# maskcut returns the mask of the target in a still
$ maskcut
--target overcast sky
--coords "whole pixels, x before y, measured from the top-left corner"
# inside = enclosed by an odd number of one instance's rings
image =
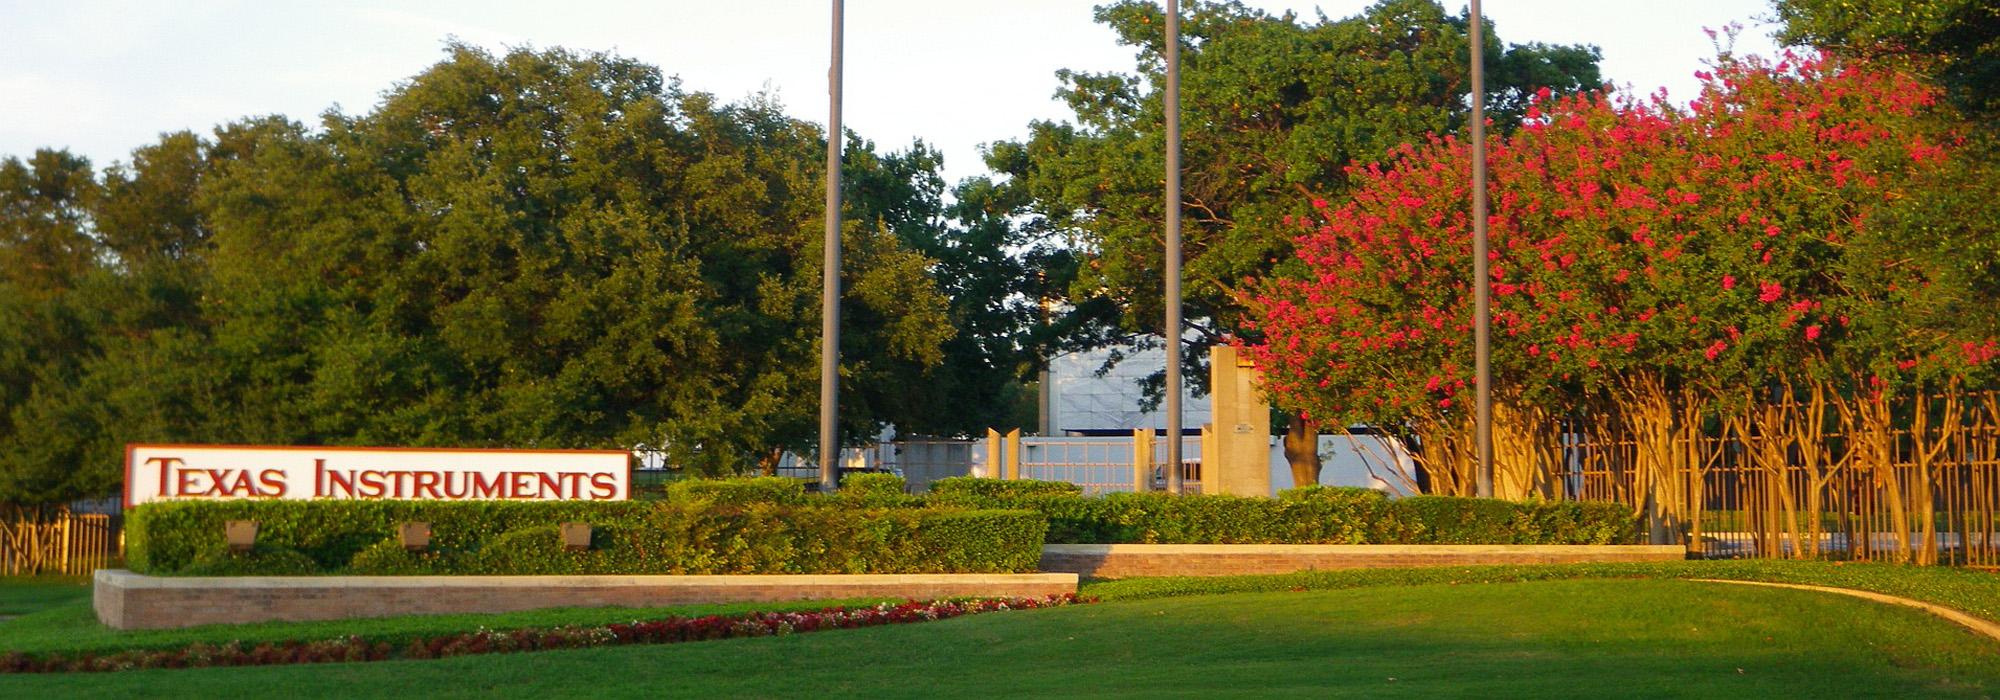
[[[523,45],[609,51],[655,64],[690,88],[733,99],[773,89],[796,117],[825,123],[829,9],[826,0],[761,0],[618,2],[299,2],[290,0],[147,2],[0,0],[0,155],[25,156],[38,147],[67,147],[105,166],[167,131],[210,128],[247,115],[280,113],[309,123],[330,107],[361,114],[373,108],[383,90],[440,60],[446,36],[497,50]],[[920,137],[944,150],[948,180],[979,173],[979,144],[1023,135],[1028,121],[1067,116],[1053,95],[1056,69],[1131,70],[1134,55],[1091,19],[1092,0],[855,0],[847,3],[846,126],[883,146],[898,147]],[[1714,55],[1704,29],[1738,21],[1748,26],[1736,50],[1767,54],[1772,50],[1766,0],[1486,0],[1485,10],[1503,41],[1598,44],[1606,79],[1646,91],[1665,86],[1679,100],[1691,96],[1701,59]],[[1268,11],[1351,16],[1369,4],[1363,0],[1245,0]]]

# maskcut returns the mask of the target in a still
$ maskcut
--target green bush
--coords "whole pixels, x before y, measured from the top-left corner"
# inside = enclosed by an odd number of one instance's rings
[[[1531,501],[1525,502],[1427,496],[1391,499],[1374,490],[1315,486],[1286,490],[1276,499],[1213,495],[1172,496],[1160,493],[1116,493],[1094,498],[1038,486],[1019,487],[954,484],[942,498],[934,491],[931,503],[990,508],[1016,508],[1036,511],[1048,517],[1048,543],[1275,544],[1621,544],[1638,542],[1637,515],[1617,504]],[[1049,483],[978,480],[991,484]]]
[[[199,554],[220,549],[223,521],[257,520],[260,546],[292,550],[309,563],[301,573],[414,574],[591,574],[866,573],[1020,572],[1034,570],[1046,528],[1045,517],[1033,512],[952,508],[861,508],[816,498],[823,505],[789,506],[760,503],[722,507],[711,503],[620,502],[267,501],[158,502],[133,508],[127,520],[128,563],[135,572],[162,575],[186,575]],[[431,522],[433,551],[421,554],[402,552],[394,537],[397,524],[412,521]],[[564,551],[556,527],[566,521],[588,522],[593,527],[592,548],[581,553]]]
[[[399,538],[392,538],[367,547],[356,554],[350,561],[347,573],[357,575],[430,575],[452,570],[457,565],[452,554],[433,549],[421,552],[409,552],[401,543]]]
[[[908,494],[906,481],[903,477],[888,473],[870,472],[850,474],[844,477],[836,494],[847,505],[863,507],[883,508],[919,506],[925,502],[922,498]]]
[[[756,477],[735,479],[690,479],[673,482],[666,487],[667,501],[675,503],[687,503],[702,501],[722,506],[740,506],[756,503],[799,505],[806,503],[808,498],[803,480],[783,477]]]
[[[1439,496],[1414,496],[1396,500],[1393,510],[1395,522],[1386,524],[1395,539],[1416,543],[1437,544],[1521,544],[1534,543],[1532,534],[1519,531],[1515,518],[1526,510],[1525,505],[1501,500]]]
[[[1282,490],[1277,494],[1280,501],[1315,501],[1324,500],[1340,502],[1358,501],[1363,502],[1383,501],[1387,499],[1387,494],[1381,491],[1359,487],[1338,487],[1315,484]]]
[[[930,486],[929,497],[931,503],[954,505],[983,505],[1007,499],[1044,496],[1081,496],[1081,487],[1071,482],[1028,480],[1004,480],[975,477],[950,477],[933,481]]]
[[[227,520],[253,520],[261,523],[257,542],[293,548],[313,558],[320,569],[330,571],[346,568],[359,551],[396,536],[399,523],[418,521],[431,523],[433,548],[449,552],[473,551],[478,543],[505,531],[568,521],[603,523],[634,522],[649,509],[664,505],[657,502],[393,501],[231,501],[183,501],[146,504],[127,511],[126,559],[133,572],[172,572],[186,566],[199,552],[224,547],[223,522]]]
[[[1532,501],[1514,502],[1472,498],[1436,496],[1416,496],[1394,501],[1393,536],[1405,541],[1444,544],[1625,544],[1638,542],[1638,518],[1631,509],[1617,503]]]
[[[559,527],[553,524],[506,532],[485,543],[473,556],[466,573],[498,575],[544,575],[612,573],[615,568],[600,549],[572,551],[565,548]],[[601,540],[609,539],[602,528],[592,528],[593,545],[599,545]]]
[[[198,576],[287,576],[310,575],[318,573],[318,566],[311,558],[292,548],[258,543],[250,552],[238,553],[229,551],[226,546],[205,550],[188,565],[185,575]]]

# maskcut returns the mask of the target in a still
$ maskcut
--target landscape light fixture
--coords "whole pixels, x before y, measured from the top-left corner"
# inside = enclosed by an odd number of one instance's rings
[[[592,528],[587,522],[565,522],[560,524],[560,531],[565,551],[574,552],[588,550],[591,544]]]
[[[243,520],[231,520],[224,523],[225,538],[229,551],[233,553],[246,553],[251,551],[254,547],[259,527],[257,521]]]
[[[399,527],[399,540],[406,551],[419,552],[429,548],[431,540],[431,525],[427,522],[404,522]]]

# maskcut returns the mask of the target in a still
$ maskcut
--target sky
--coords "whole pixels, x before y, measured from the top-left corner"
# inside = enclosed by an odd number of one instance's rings
[[[0,0],[0,156],[25,156],[42,147],[66,147],[105,167],[166,132],[188,129],[206,133],[216,125],[251,115],[281,114],[310,124],[331,107],[355,115],[372,110],[383,91],[440,61],[448,37],[497,51],[519,46],[607,51],[659,66],[686,87],[731,100],[773,91],[795,117],[825,123],[830,10],[827,0],[480,2],[306,2],[299,0],[145,2]],[[1030,120],[1066,118],[1067,110],[1054,99],[1057,69],[1131,71],[1135,54],[1092,20],[1092,0],[855,0],[846,4],[844,125],[885,148],[900,148],[920,138],[942,149],[947,180],[981,174],[980,145],[1024,136]],[[1679,100],[1692,96],[1701,62],[1716,50],[1703,30],[1737,22],[1747,26],[1735,47],[1738,53],[1771,53],[1767,0],[1485,0],[1484,9],[1504,42],[1592,43],[1603,49],[1602,72],[1610,82],[1648,92],[1664,86]],[[1359,13],[1367,0],[1243,0],[1266,11],[1342,17]],[[1446,0],[1455,13],[1465,4]]]

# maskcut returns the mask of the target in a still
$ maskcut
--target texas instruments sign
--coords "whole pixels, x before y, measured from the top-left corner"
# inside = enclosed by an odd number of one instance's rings
[[[629,453],[619,451],[422,449],[410,448],[269,447],[182,445],[130,445],[127,450],[125,503],[129,506],[160,500],[213,499],[426,499],[449,500],[625,500],[629,495]]]

